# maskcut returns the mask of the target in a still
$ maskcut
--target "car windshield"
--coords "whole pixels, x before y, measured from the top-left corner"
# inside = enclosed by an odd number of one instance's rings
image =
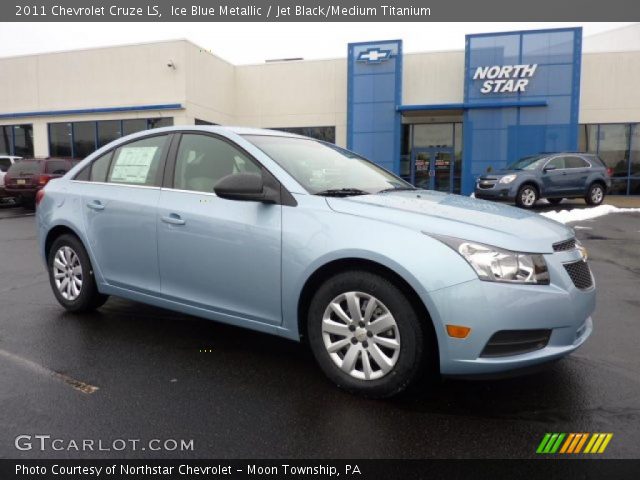
[[[534,170],[540,166],[544,161],[547,157],[543,155],[534,155],[525,157],[513,163],[506,168],[509,170]]]
[[[19,160],[11,166],[8,173],[13,176],[32,175],[40,172],[42,167],[42,161],[38,160]]]
[[[414,189],[410,184],[363,158],[353,153],[331,144],[311,139],[303,138],[262,135],[248,135],[244,137],[268,155],[292,176],[311,194],[342,196],[377,193],[384,191],[399,189]]]

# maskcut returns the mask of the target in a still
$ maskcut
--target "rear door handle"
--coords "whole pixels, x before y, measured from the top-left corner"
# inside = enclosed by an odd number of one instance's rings
[[[94,210],[104,210],[105,206],[98,200],[95,200],[87,204],[87,207]]]
[[[169,215],[161,217],[161,220],[165,223],[173,225],[184,225],[187,223],[177,214],[173,213]]]

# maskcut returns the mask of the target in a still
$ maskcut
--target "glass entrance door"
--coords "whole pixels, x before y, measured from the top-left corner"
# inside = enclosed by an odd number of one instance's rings
[[[453,192],[453,183],[454,153],[452,148],[432,147],[428,148],[413,149],[412,156],[411,183],[419,188],[448,192]]]

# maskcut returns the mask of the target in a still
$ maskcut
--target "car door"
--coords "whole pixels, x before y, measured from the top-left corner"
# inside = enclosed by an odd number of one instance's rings
[[[560,156],[556,156],[548,161],[543,167],[541,178],[544,190],[541,196],[557,196],[563,194],[566,188],[564,170],[565,165],[564,162],[564,157]]]
[[[591,165],[584,159],[578,156],[565,156],[565,172],[566,192],[569,194],[580,195],[585,193],[587,178],[589,174]]]
[[[156,220],[161,181],[168,148],[168,134],[149,136],[129,142],[102,156],[93,162],[90,168],[89,178],[83,189],[83,209],[85,225],[90,248],[96,260],[100,271],[108,283],[115,286],[145,293],[160,294],[160,280],[158,262]]]
[[[240,173],[262,174],[262,166],[227,138],[203,133],[183,133],[167,166],[168,174],[161,192],[158,211],[158,246],[162,295],[167,298],[211,311],[220,315],[271,324],[281,324],[281,205],[249,201],[230,200],[217,197],[213,190],[215,183],[225,176]]]

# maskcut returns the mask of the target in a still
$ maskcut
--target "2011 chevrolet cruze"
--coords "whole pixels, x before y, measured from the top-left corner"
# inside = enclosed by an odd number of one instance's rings
[[[579,347],[591,334],[596,287],[583,250],[570,228],[530,212],[471,198],[420,190],[357,155],[327,143],[280,132],[242,128],[184,126],[142,132],[117,140],[92,154],[62,178],[49,183],[38,195],[37,217],[40,249],[48,267],[51,285],[58,301],[69,311],[85,311],[99,307],[113,295],[297,340],[306,337],[322,371],[340,387],[372,397],[390,396],[403,390],[427,368],[449,375],[490,374],[532,366],[564,356]]]

